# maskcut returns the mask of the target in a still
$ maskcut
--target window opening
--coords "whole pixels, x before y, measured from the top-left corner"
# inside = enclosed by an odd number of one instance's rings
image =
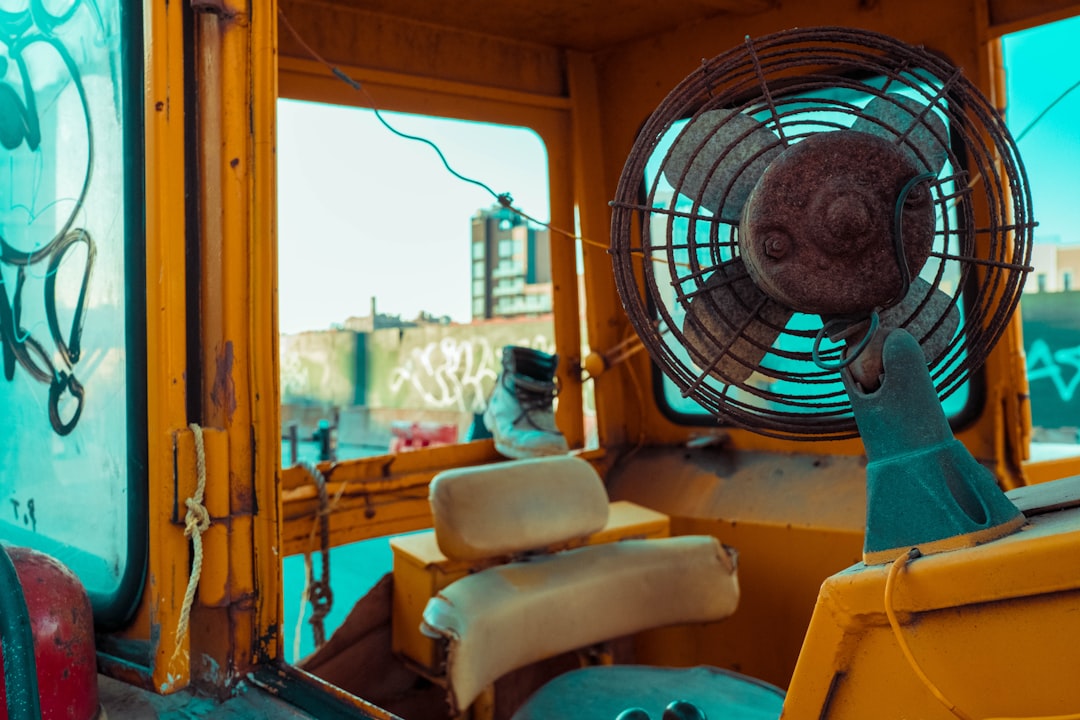
[[[515,344],[554,353],[551,293],[550,230],[495,202],[485,189],[448,175],[429,146],[390,135],[370,110],[281,99],[279,103],[279,253],[283,462],[292,463],[295,431],[298,460],[317,460],[328,449],[342,459],[465,441],[483,409],[500,370],[502,347]],[[532,217],[549,216],[547,154],[541,139],[529,129],[387,112],[381,114],[404,133],[434,139],[462,174],[513,190],[515,207],[527,208]],[[324,421],[331,443],[323,442],[318,422]]]
[[[332,590],[341,601],[333,603],[323,622],[327,638],[343,623],[357,599],[364,596],[392,568],[392,555],[388,538],[377,538],[330,548],[330,561],[333,569]],[[285,661],[293,664],[316,650],[311,626],[312,606],[304,597],[306,573],[302,554],[283,558],[283,632]]]
[[[549,230],[497,203],[481,188],[449,176],[427,146],[391,136],[370,110],[280,99],[278,107],[279,273],[283,462],[287,465],[334,456],[337,460],[467,441],[494,387],[505,345],[517,345],[554,353]],[[407,133],[435,139],[461,172],[513,190],[514,204],[538,218],[549,215],[547,156],[541,139],[529,129],[384,112],[394,125]],[[389,537],[330,548],[334,602],[323,623],[327,638],[343,622],[354,602],[369,592],[391,567]],[[283,559],[286,660],[299,661],[315,650],[309,603],[304,602],[304,557]]]
[[[1007,93],[1006,122],[1015,135],[1027,171],[1037,220],[1031,264],[1036,268],[1035,282],[1027,285],[1022,301],[1022,324],[1033,424],[1033,458],[1038,459],[1062,453],[1075,454],[1080,440],[1080,418],[1075,408],[1080,395],[1080,292],[1074,286],[1074,269],[1080,266],[1080,210],[1076,203],[1075,169],[1080,163],[1080,146],[1075,141],[1075,119],[1080,110],[1080,77],[1074,60],[1076,32],[1080,32],[1080,18],[1071,18],[1002,37]]]

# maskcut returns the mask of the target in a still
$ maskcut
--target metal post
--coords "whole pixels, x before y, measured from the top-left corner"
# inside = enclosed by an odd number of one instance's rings
[[[331,438],[331,429],[329,421],[324,419],[319,421],[316,436],[319,443],[319,461],[329,461],[333,460],[333,456]]]
[[[291,423],[288,427],[288,439],[290,447],[290,466],[294,466],[298,464],[298,445],[299,441],[298,432],[298,425],[295,423]]]

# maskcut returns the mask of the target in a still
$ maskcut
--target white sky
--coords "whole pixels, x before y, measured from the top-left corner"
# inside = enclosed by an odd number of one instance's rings
[[[280,330],[285,333],[326,328],[352,315],[368,315],[372,296],[377,297],[379,311],[413,319],[421,310],[467,322],[471,319],[471,215],[495,202],[487,191],[451,176],[430,146],[397,137],[379,124],[371,111],[288,100],[278,102],[278,165]],[[384,117],[400,131],[425,137],[438,144],[457,173],[481,180],[498,193],[510,192],[519,208],[541,220],[550,217],[546,151],[538,135],[526,129],[384,112]]]
[[[1077,119],[1080,115],[1080,89],[1075,89],[1054,106],[1017,145],[1026,169],[1032,193],[1034,217],[1040,223],[1035,232],[1036,241],[1054,238],[1064,244],[1080,244],[1080,144],[1077,140]],[[1080,32],[1080,17],[1066,20],[1006,36],[1004,42],[1008,107],[1006,117],[1010,131],[1017,136],[1058,97],[1080,79],[1080,64],[1077,60],[1076,40]]]

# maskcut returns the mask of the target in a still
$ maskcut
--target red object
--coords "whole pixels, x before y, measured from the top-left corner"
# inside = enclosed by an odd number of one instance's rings
[[[392,453],[415,450],[421,448],[454,444],[458,442],[458,430],[456,425],[440,423],[396,421],[390,424],[392,437],[389,450]]]
[[[90,720],[99,716],[99,702],[92,611],[89,599],[80,581],[68,568],[48,555],[28,548],[8,546],[7,550],[21,582],[29,613],[34,642],[34,651],[42,716],[42,720]],[[8,720],[4,675],[0,672],[0,720]]]

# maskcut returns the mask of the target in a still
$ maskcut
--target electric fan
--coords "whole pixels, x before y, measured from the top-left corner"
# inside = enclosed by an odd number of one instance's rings
[[[1013,141],[996,111],[956,67],[926,51],[876,33],[838,28],[789,30],[753,40],[702,64],[669,94],[642,128],[627,161],[613,202],[612,253],[617,288],[629,317],[652,358],[686,398],[723,420],[774,437],[833,440],[857,434],[849,388],[874,391],[882,374],[882,341],[895,329],[903,329],[919,342],[937,398],[946,399],[961,389],[1001,335],[1018,300],[1029,266],[1033,226],[1027,181]]]

